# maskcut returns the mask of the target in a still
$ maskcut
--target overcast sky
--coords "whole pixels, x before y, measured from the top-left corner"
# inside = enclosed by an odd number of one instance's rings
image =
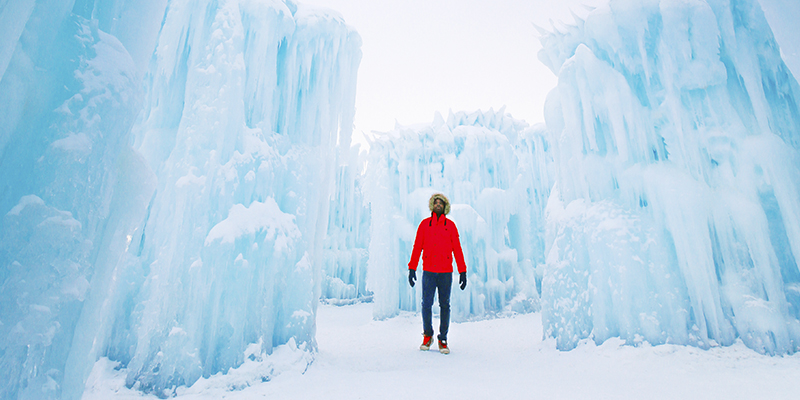
[[[506,112],[531,124],[544,122],[543,108],[546,95],[556,84],[556,76],[538,60],[537,53],[541,47],[534,24],[550,29],[550,20],[572,22],[570,10],[583,17],[589,13],[583,5],[595,6],[608,0],[297,0],[304,4],[332,9],[361,34],[363,58],[359,67],[354,140],[359,140],[359,132],[388,131],[393,129],[396,121],[403,125],[432,122],[436,110],[446,118],[448,111],[469,111],[495,109],[506,106]],[[782,15],[788,32],[776,32],[777,42],[800,43],[795,29],[797,13],[779,11],[799,11],[800,0],[761,0],[771,21]]]
[[[446,118],[448,111],[469,111],[495,109],[506,106],[506,112],[531,124],[543,121],[543,107],[546,94],[556,85],[556,76],[536,59],[540,46],[533,23],[549,28],[549,19],[571,21],[569,6],[582,16],[588,13],[580,4],[598,4],[603,0],[493,0],[298,0],[304,4],[328,8],[337,11],[361,36],[363,57],[359,68],[355,125],[355,132],[388,131],[393,129],[396,121],[403,125],[433,122],[434,112],[439,111]]]

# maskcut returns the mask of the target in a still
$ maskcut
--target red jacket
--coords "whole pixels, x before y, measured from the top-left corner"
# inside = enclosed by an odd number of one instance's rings
[[[410,262],[409,269],[416,270],[421,253],[423,253],[423,271],[442,273],[453,273],[452,261],[454,254],[459,273],[467,271],[457,229],[455,223],[444,216],[437,217],[433,212],[431,217],[424,219],[420,224],[417,231]]]

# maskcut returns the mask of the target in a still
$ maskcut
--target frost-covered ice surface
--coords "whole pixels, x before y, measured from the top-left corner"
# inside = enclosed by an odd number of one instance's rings
[[[220,2],[213,17],[200,12],[197,3],[170,3],[148,77],[142,123],[135,128],[135,144],[160,180],[149,206],[143,231],[133,239],[144,282],[130,294],[135,305],[130,315],[117,320],[109,354],[127,363],[129,384],[136,381],[142,389],[158,391],[192,383],[198,379],[241,364],[248,344],[262,342],[265,353],[293,338],[314,348],[314,316],[318,296],[322,243],[333,181],[337,139],[348,143],[352,125],[354,78],[360,54],[358,37],[337,18],[303,9],[295,10],[292,3]]]
[[[713,398],[794,400],[800,388],[800,355],[773,357],[758,354],[737,341],[731,346],[704,350],[688,346],[672,345],[632,347],[614,338],[599,346],[590,341],[583,341],[571,352],[558,351],[554,339],[542,341],[541,314],[532,313],[503,318],[452,324],[449,336],[452,353],[448,355],[417,350],[421,340],[419,314],[404,312],[393,318],[376,322],[372,317],[372,303],[343,307],[321,305],[317,313],[319,350],[311,365],[292,363],[292,358],[302,355],[289,345],[277,348],[270,362],[263,365],[253,361],[226,375],[217,375],[197,382],[204,390],[182,389],[176,399],[189,400],[239,400],[268,398],[297,399],[401,399],[424,397],[439,398],[486,399],[546,398],[551,399],[700,399]],[[92,378],[98,378],[87,390],[84,400],[130,399],[156,399],[125,388],[121,378],[110,363],[102,362],[95,367]],[[285,370],[271,381],[262,383],[258,372],[271,368]]]
[[[342,304],[371,300],[373,294],[367,287],[367,266],[371,219],[370,209],[365,201],[363,176],[366,159],[366,152],[361,151],[360,145],[356,145],[351,148],[349,153],[342,153],[340,162],[336,172],[334,193],[331,199],[328,228],[323,247],[324,278],[322,284],[321,297],[330,302]]]
[[[703,347],[732,344],[738,338],[758,352],[773,354],[792,353],[800,349],[800,176],[798,153],[800,146],[800,87],[784,64],[758,4],[753,1],[612,1],[560,32],[544,34],[540,59],[559,75],[559,85],[549,94],[545,117],[551,138],[556,183],[547,207],[548,256],[542,287],[542,315],[546,337],[556,337],[559,349],[572,349],[586,337],[599,343],[616,336],[632,344],[640,342],[689,344]]]
[[[0,211],[0,355],[0,398],[58,398],[64,391],[65,377],[77,354],[87,355],[90,349],[78,343],[83,332],[96,332],[99,327],[85,325],[83,310],[102,310],[105,305],[103,296],[96,295],[114,279],[113,268],[126,249],[126,234],[133,232],[143,216],[148,199],[145,191],[154,186],[154,179],[141,156],[128,146],[140,96],[136,67],[120,41],[98,29],[98,22],[73,13],[56,4],[50,6],[30,4],[29,21],[14,32],[13,53],[3,60],[6,67],[0,83]],[[83,385],[79,380],[72,396],[79,396]]]
[[[429,216],[428,199],[435,192],[443,192],[452,202],[449,218],[457,224],[466,262],[469,284],[464,292],[454,289],[452,304],[453,319],[459,320],[512,310],[520,312],[537,310],[536,267],[544,262],[543,210],[551,185],[543,126],[531,128],[523,121],[514,119],[502,109],[496,112],[451,113],[446,121],[437,113],[433,124],[404,127],[379,135],[371,142],[363,192],[371,210],[371,218],[367,286],[374,294],[376,319],[397,315],[400,310],[417,310],[421,300],[421,284],[412,289],[407,282],[407,267],[417,227],[421,220]]]
[[[800,41],[796,40],[800,34],[800,27],[797,26],[795,16],[800,15],[800,2],[793,0],[759,0],[760,5],[780,47],[781,56],[784,61],[795,77],[800,76]]]
[[[276,346],[288,344],[301,352],[293,360],[301,365],[315,347],[315,313],[320,291],[322,249],[336,166],[343,161],[336,147],[350,148],[356,73],[360,58],[360,38],[336,15],[307,9],[291,1],[108,1],[74,3],[19,1],[0,8],[2,36],[0,95],[0,282],[0,399],[79,398],[96,361],[117,365],[126,386],[164,396],[185,385],[253,360],[268,359]],[[265,378],[281,369],[264,371]]]

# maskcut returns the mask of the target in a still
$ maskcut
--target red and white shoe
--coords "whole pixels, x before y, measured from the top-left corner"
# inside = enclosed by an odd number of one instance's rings
[[[438,342],[439,352],[443,354],[449,354],[450,352],[450,350],[447,344],[447,341],[445,340],[439,340]]]
[[[423,334],[423,338],[424,336],[423,342],[420,346],[420,350],[427,351],[429,350],[432,344],[432,336],[428,336]]]

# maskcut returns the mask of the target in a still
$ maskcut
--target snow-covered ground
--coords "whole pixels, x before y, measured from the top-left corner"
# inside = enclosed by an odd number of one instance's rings
[[[426,352],[419,351],[421,322],[418,314],[408,313],[383,321],[372,321],[372,303],[340,307],[321,304],[317,317],[319,350],[310,366],[290,361],[308,354],[285,346],[277,350],[284,353],[269,358],[270,365],[252,362],[225,376],[220,375],[198,381],[193,388],[177,390],[179,400],[235,399],[406,399],[410,398],[503,399],[521,398],[576,399],[796,399],[800,390],[800,354],[781,357],[762,356],[738,342],[732,346],[707,350],[673,345],[631,347],[613,339],[598,347],[591,342],[580,344],[573,352],[556,351],[554,341],[542,341],[541,315],[536,313],[489,320],[452,324],[449,337],[452,353],[445,356],[433,350]],[[142,393],[124,389],[124,377],[115,377],[110,363],[105,370],[96,366],[83,400],[118,398],[143,398]],[[284,372],[269,382],[252,383],[260,368],[286,368]],[[283,365],[275,359],[290,362]]]

